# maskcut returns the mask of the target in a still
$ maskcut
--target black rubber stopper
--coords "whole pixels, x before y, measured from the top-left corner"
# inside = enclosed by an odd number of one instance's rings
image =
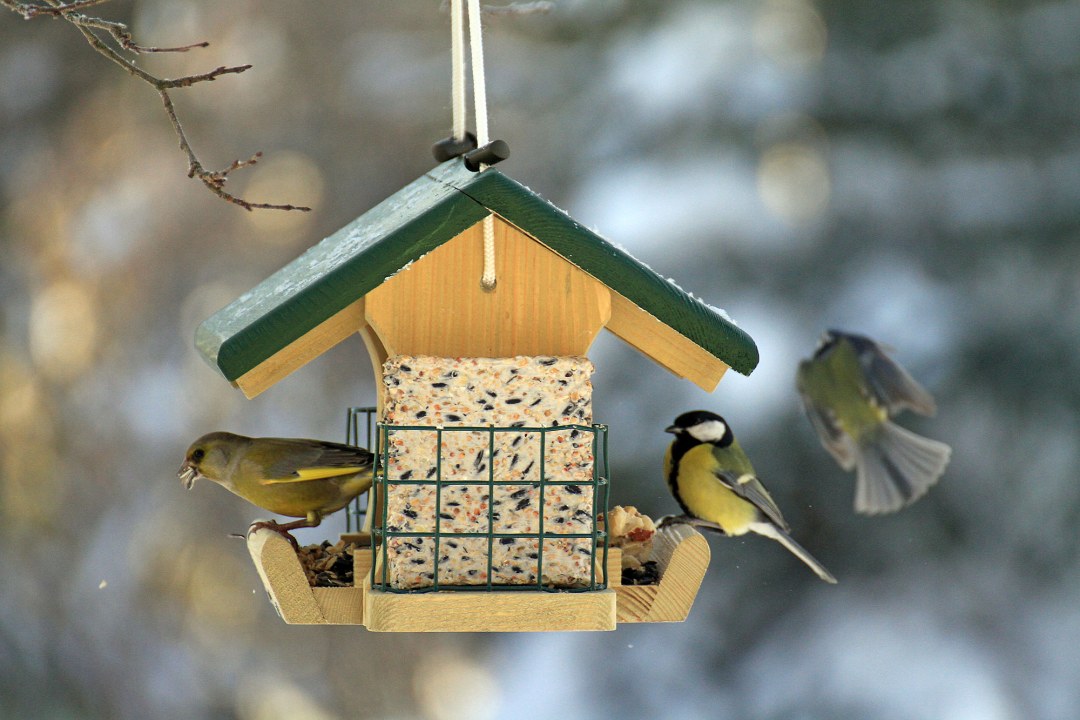
[[[464,158],[465,165],[470,171],[477,172],[481,165],[493,165],[508,158],[510,153],[508,144],[501,140],[495,140],[486,145],[465,153]]]
[[[477,148],[477,140],[475,135],[471,132],[467,132],[463,139],[458,140],[451,136],[443,139],[433,144],[432,148],[432,152],[437,162],[441,163],[466,153]]]

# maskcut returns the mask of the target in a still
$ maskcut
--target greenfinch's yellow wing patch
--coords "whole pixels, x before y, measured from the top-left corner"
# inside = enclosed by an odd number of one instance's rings
[[[351,467],[314,467],[297,469],[295,477],[268,479],[259,480],[259,484],[264,485],[305,482],[349,475],[362,471],[364,467],[355,466]]]
[[[335,478],[356,474],[373,468],[374,455],[365,449],[333,443],[300,439],[267,439],[259,439],[259,447],[250,449],[248,459],[259,466],[259,485],[288,484]]]

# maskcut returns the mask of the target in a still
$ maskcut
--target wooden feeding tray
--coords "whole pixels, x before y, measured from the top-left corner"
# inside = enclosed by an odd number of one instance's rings
[[[659,581],[656,585],[621,586],[621,550],[610,547],[605,571],[608,589],[582,592],[507,591],[446,591],[396,594],[371,588],[371,553],[364,548],[354,554],[355,587],[311,587],[293,547],[279,534],[262,528],[248,535],[248,548],[269,597],[283,620],[291,624],[364,625],[369,631],[392,632],[454,631],[459,632],[612,630],[620,623],[657,622],[679,622],[685,620],[701,585],[711,554],[705,537],[689,526],[682,525],[658,530],[653,541],[652,559],[658,563]]]

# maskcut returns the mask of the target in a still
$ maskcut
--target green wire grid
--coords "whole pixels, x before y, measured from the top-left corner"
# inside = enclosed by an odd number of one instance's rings
[[[371,449],[373,440],[378,440],[374,431],[375,426],[376,408],[372,406],[348,407],[346,414],[346,444]],[[355,527],[355,531],[359,532],[363,527],[370,501],[370,493],[361,493],[351,504],[346,513],[346,532],[352,533]],[[365,429],[364,442],[361,442],[361,428]],[[373,449],[376,458],[379,457],[377,449]]]
[[[392,425],[376,422],[376,453],[380,461],[376,469],[372,492],[383,500],[372,528],[372,588],[397,593],[420,593],[447,590],[496,590],[564,592],[582,592],[605,589],[607,585],[608,536],[599,526],[598,516],[607,512],[609,490],[607,426],[603,424],[538,426],[528,427],[465,426],[457,427]],[[591,434],[592,464],[592,480],[549,480],[544,476],[548,433],[568,430]],[[549,486],[592,487],[591,531],[583,533],[551,533],[544,530],[544,493]],[[388,540],[399,537],[417,539],[433,538],[434,550],[431,585],[414,588],[396,588],[388,580]],[[388,477],[390,437],[393,432],[434,432],[437,450],[434,476],[422,479],[392,479]],[[468,537],[487,538],[486,584],[449,584],[440,581],[439,565],[443,539]],[[495,437],[501,433],[537,433],[540,438],[539,480],[531,481],[502,481],[495,478]],[[488,437],[487,480],[443,480],[442,440],[446,433],[485,433]],[[497,484],[539,486],[539,515],[537,532],[494,532],[494,490]],[[488,532],[450,532],[442,530],[442,489],[453,485],[468,486],[487,485]],[[435,514],[432,531],[410,531],[388,530],[388,494],[391,487],[402,485],[432,486],[435,490]],[[543,569],[546,540],[589,539],[590,570],[588,583],[580,586],[560,587],[544,582]],[[537,541],[536,583],[494,583],[494,541],[503,538]],[[598,579],[596,557],[600,554],[604,576]],[[380,551],[382,555],[381,575],[376,572]]]

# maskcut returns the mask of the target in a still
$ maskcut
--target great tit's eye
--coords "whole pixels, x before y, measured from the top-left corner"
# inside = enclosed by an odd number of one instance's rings
[[[192,453],[192,461],[198,462],[202,460],[205,456],[205,450],[201,448],[196,448]]]

